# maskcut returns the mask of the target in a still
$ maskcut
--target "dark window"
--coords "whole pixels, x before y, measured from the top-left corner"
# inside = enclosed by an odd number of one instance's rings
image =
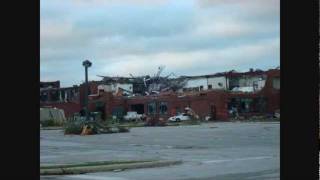
[[[123,117],[125,112],[123,107],[114,107],[112,111],[112,115],[115,116],[120,119]]]
[[[97,102],[96,103],[96,107],[103,107],[104,105],[104,103],[100,101],[99,101]]]
[[[48,94],[45,92],[40,95],[40,100],[43,101],[47,101],[48,99]]]
[[[176,114],[180,114],[182,112],[180,107],[176,107]]]
[[[212,89],[212,85],[208,85],[208,89]]]
[[[272,83],[273,88],[279,90],[280,88],[280,78],[273,78]]]
[[[134,111],[138,113],[136,114],[144,114],[144,104],[135,104],[131,105],[131,111]]]
[[[254,99],[250,98],[232,98],[228,104],[228,109],[231,110],[233,108],[237,108],[238,112],[241,113],[246,113],[255,112],[255,104]],[[263,106],[263,105],[264,104],[260,105]]]
[[[99,93],[104,93],[104,89],[99,89]]]
[[[62,102],[65,98],[65,91],[61,91],[61,96]]]
[[[241,100],[241,104],[240,108],[241,106],[240,112],[243,113],[247,113],[252,112],[252,105],[253,99],[247,98],[242,98]]]
[[[203,90],[203,86],[200,86],[200,91]]]
[[[71,99],[71,95],[69,90],[68,89],[65,93],[65,99],[68,103]]]
[[[51,100],[54,101],[58,101],[59,99],[59,92],[57,91],[52,91],[51,94]]]
[[[148,114],[155,114],[156,112],[156,106],[155,102],[151,102],[153,103],[148,103],[148,107],[147,105],[148,109],[147,107],[148,111]]]
[[[167,114],[167,108],[168,110],[167,103],[168,102],[161,102],[159,108],[160,114]]]
[[[265,98],[255,98],[253,104],[254,104],[254,108],[253,111],[256,112],[261,113],[266,112],[267,108],[267,99]]]

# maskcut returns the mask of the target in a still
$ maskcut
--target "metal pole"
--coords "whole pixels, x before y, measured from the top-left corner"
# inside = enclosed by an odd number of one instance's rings
[[[89,88],[88,81],[88,68],[91,67],[92,63],[88,60],[85,60],[82,65],[85,67],[85,85],[84,94],[85,98],[84,96],[85,113],[86,117],[86,121],[89,121],[90,117],[89,119],[89,114],[88,99],[88,95],[89,91],[88,93]]]
[[[89,90],[88,83],[88,68],[86,65],[85,70],[85,109],[86,121],[89,121],[89,116],[88,101],[88,88]]]

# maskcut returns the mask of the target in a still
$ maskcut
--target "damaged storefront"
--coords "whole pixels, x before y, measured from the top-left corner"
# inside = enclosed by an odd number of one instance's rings
[[[253,70],[243,73],[233,71],[200,76],[182,76],[175,78],[171,77],[173,73],[166,76],[159,76],[164,68],[159,68],[157,73],[153,76],[127,77],[109,77],[103,76],[102,81],[93,81],[89,83],[89,108],[91,112],[100,112],[103,120],[114,116],[121,120],[128,112],[134,112],[139,115],[143,115],[157,119],[161,118],[167,120],[168,118],[185,112],[187,108],[191,108],[197,116],[202,120],[226,120],[235,114],[246,117],[261,114],[271,114],[280,108],[279,104],[280,100],[280,69],[272,69],[267,71]],[[84,87],[82,85],[69,88],[50,88],[46,90],[42,90],[41,93],[54,92],[57,94],[51,93],[49,99],[41,96],[41,104],[52,104],[57,105],[66,112],[66,116],[70,116],[77,111],[82,109],[84,97]],[[65,101],[66,97],[68,98],[74,97],[72,106],[69,101]],[[76,92],[69,95],[68,92]]]
[[[233,97],[228,99],[228,108],[229,116],[234,116],[235,114],[233,113],[237,113],[237,115],[241,116],[245,116],[260,115],[266,112],[267,108],[267,98],[263,97],[256,97],[249,96],[245,97]]]

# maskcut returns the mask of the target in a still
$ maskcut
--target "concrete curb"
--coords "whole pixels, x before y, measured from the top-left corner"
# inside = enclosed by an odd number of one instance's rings
[[[59,164],[49,165],[51,164],[44,165],[40,165],[40,169],[53,169],[64,168],[79,167],[96,166],[106,165],[123,164],[137,163],[148,162],[153,162],[158,160],[154,160],[150,159],[151,160],[140,160],[116,161],[103,161],[89,162],[85,162],[73,164]]]
[[[163,161],[143,162],[138,163],[120,164],[103,165],[87,166],[75,167],[59,168],[55,168],[41,169],[40,167],[40,175],[57,175],[76,174],[81,174],[95,172],[110,171],[117,170],[122,169],[120,170],[129,169],[145,168],[160,167],[174,165],[180,164],[183,162],[181,161],[176,161],[166,160],[168,161]]]

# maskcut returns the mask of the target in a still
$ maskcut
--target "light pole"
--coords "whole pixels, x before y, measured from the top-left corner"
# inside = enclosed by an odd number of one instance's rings
[[[86,118],[87,123],[89,120],[89,116],[88,101],[88,88],[89,90],[88,81],[88,68],[91,67],[92,63],[88,60],[84,60],[82,65],[85,67],[85,86],[84,95],[85,93],[84,100],[85,112]]]

